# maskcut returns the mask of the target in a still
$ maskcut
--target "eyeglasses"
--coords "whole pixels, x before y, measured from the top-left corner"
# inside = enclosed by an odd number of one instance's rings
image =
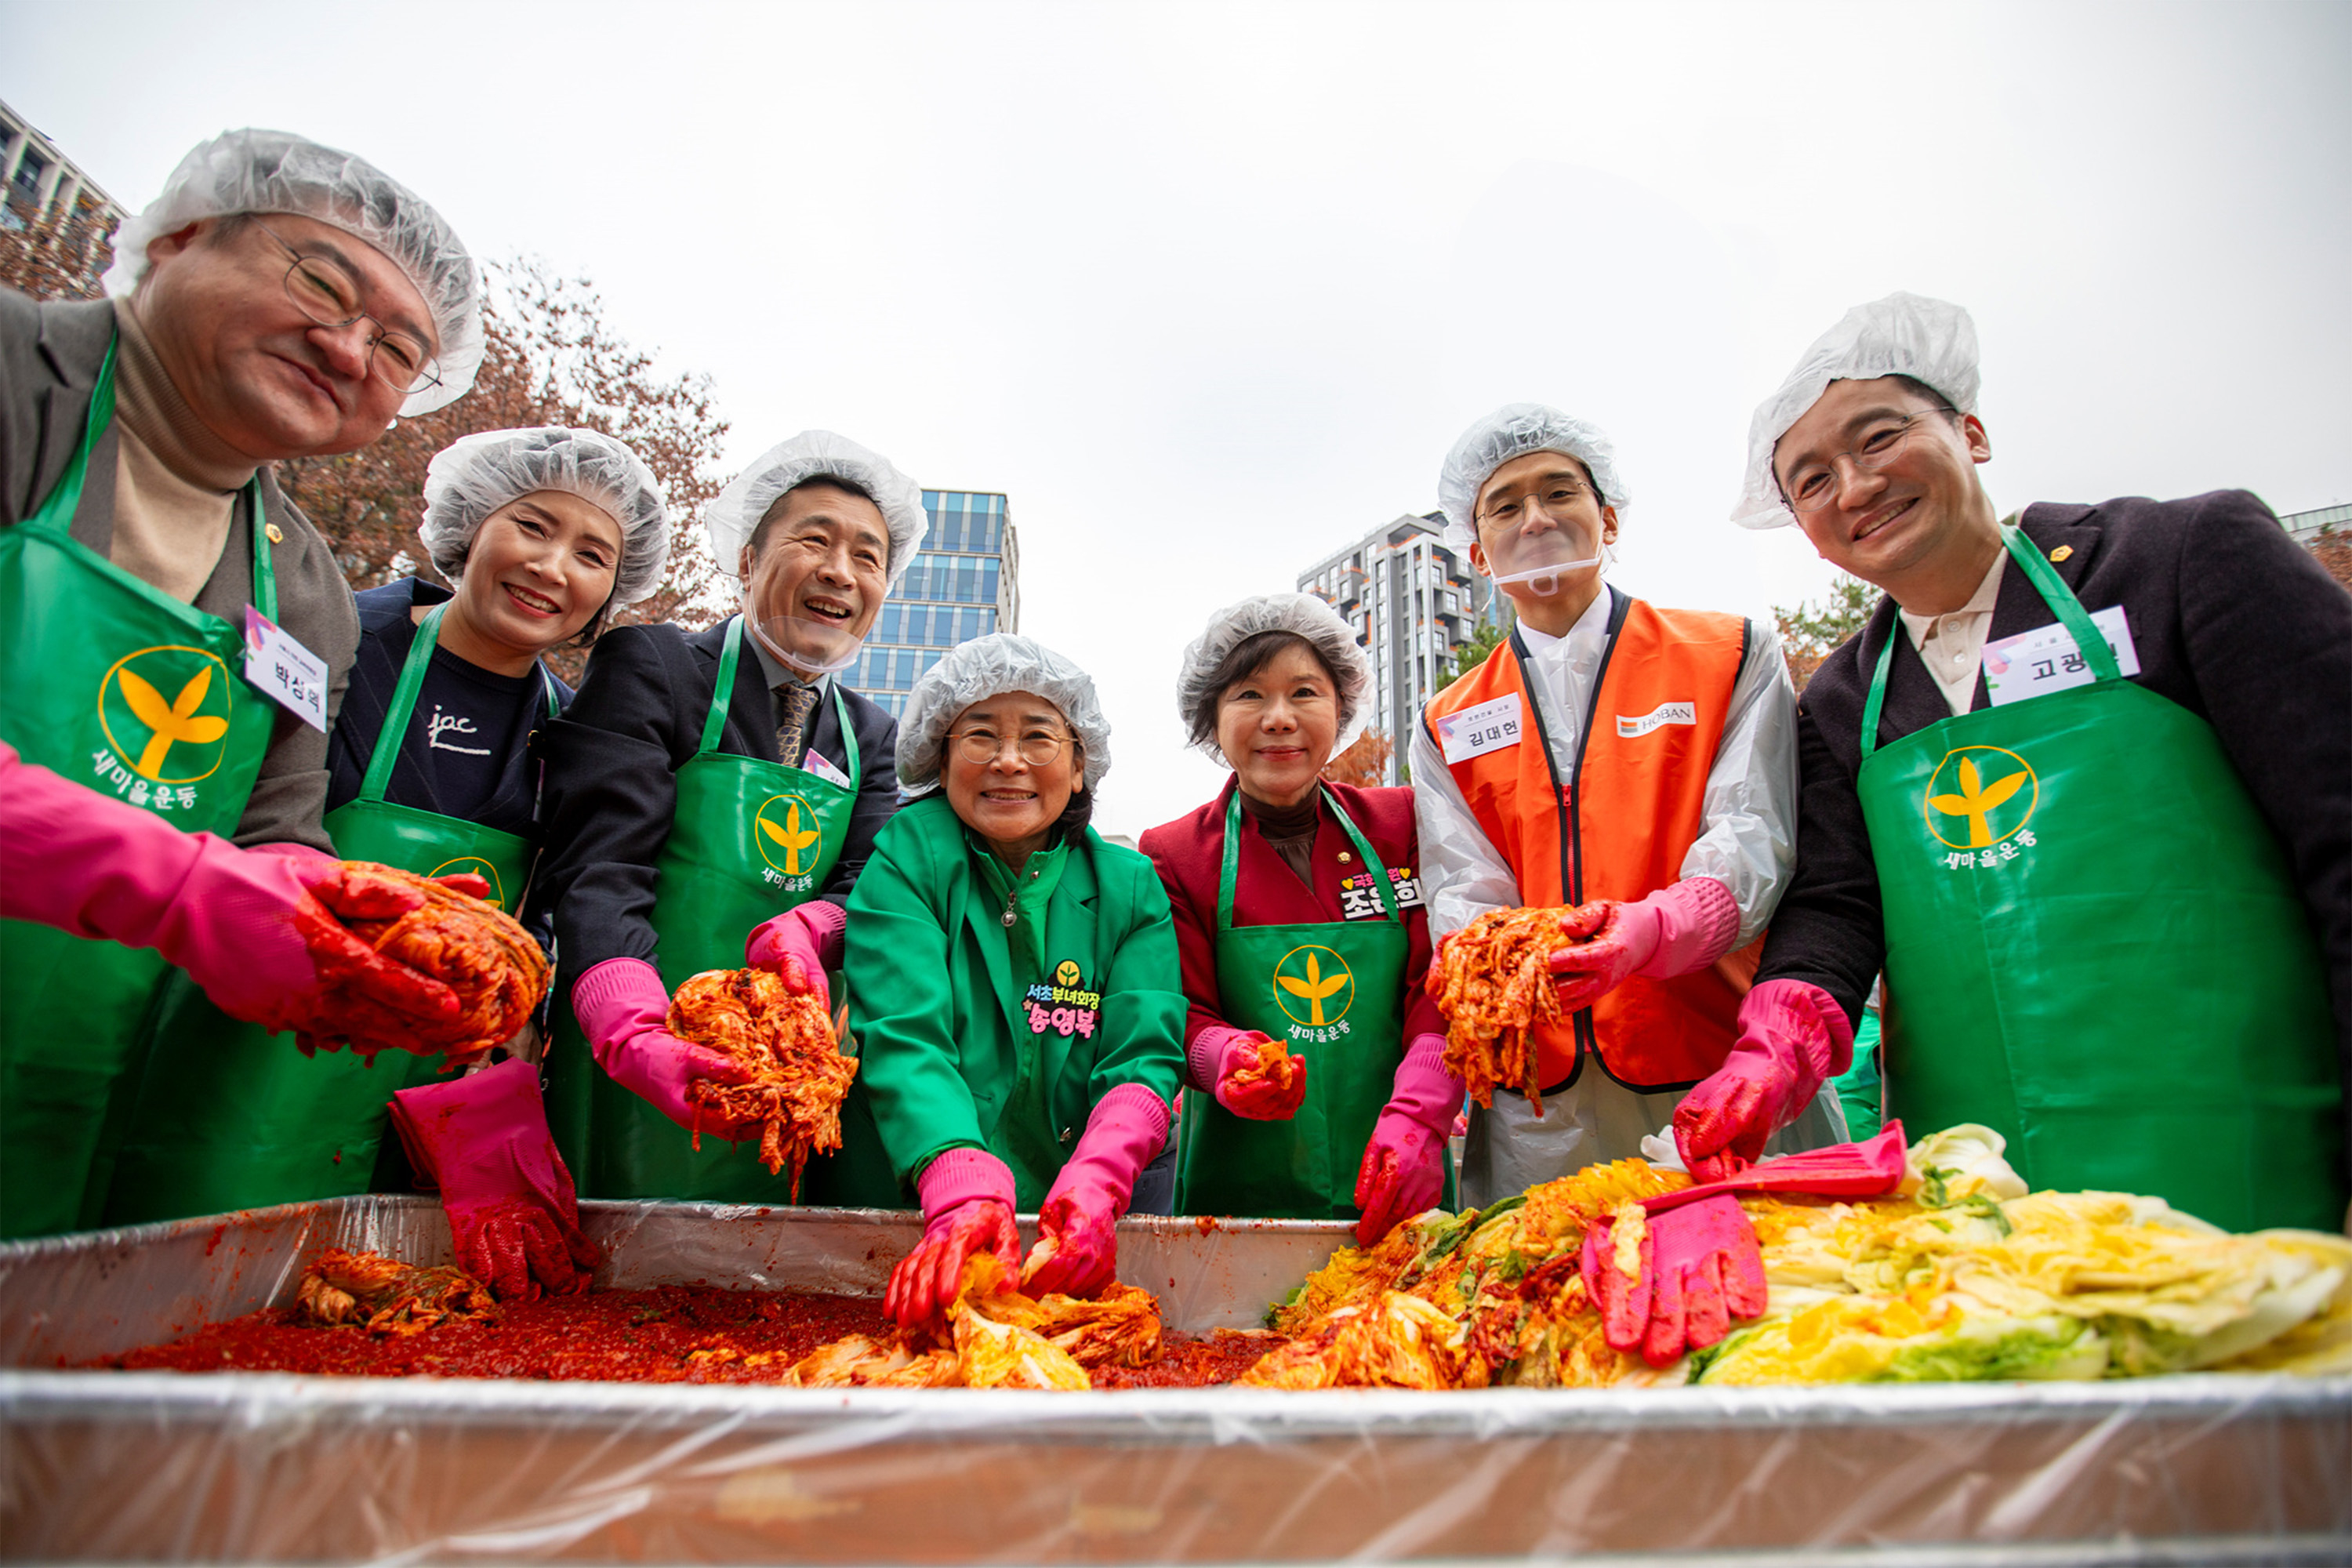
[[[1480,525],[1493,523],[1506,527],[1516,526],[1527,516],[1530,506],[1557,520],[1561,520],[1563,510],[1579,498],[1592,492],[1589,487],[1571,479],[1560,478],[1544,483],[1536,494],[1505,499],[1474,520]]]
[[[1067,734],[1039,729],[1025,731],[1011,742],[1021,761],[1029,766],[1041,767],[1052,763],[1073,738]],[[990,730],[977,728],[954,733],[950,737],[961,761],[977,765],[992,764],[1003,752],[1008,741]]]
[[[441,384],[437,363],[425,344],[412,335],[389,327],[366,311],[364,292],[358,279],[341,264],[323,256],[306,256],[265,224],[254,223],[293,258],[283,283],[289,300],[314,323],[338,330],[365,320],[374,330],[367,343],[369,374],[381,383],[407,395]]]
[[[1944,405],[1933,409],[1897,418],[1883,418],[1865,428],[1853,447],[1822,461],[1809,463],[1790,476],[1783,488],[1784,498],[1792,510],[1801,513],[1816,512],[1828,505],[1837,492],[1836,463],[1849,459],[1859,471],[1875,471],[1885,468],[1901,453],[1913,431],[1932,414],[1955,415],[1957,410]]]

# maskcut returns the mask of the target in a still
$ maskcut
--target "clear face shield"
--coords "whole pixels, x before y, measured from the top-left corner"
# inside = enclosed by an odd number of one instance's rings
[[[862,649],[866,626],[875,618],[866,598],[879,599],[880,583],[863,593],[829,591],[822,583],[803,593],[804,574],[782,555],[767,573],[756,566],[743,587],[741,605],[744,622],[761,646],[785,666],[811,679],[848,668]],[[823,614],[825,609],[836,606],[846,613],[836,618]]]
[[[1611,555],[1592,521],[1582,517],[1555,519],[1534,501],[1510,503],[1516,510],[1515,525],[1507,527],[1493,518],[1482,519],[1479,531],[1491,581],[1497,588],[1525,583],[1530,593],[1540,597],[1558,592],[1562,578],[1605,563]]]

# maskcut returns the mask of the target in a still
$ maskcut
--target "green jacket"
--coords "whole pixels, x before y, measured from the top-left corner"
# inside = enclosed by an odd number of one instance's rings
[[[1016,894],[1003,863],[973,841],[945,799],[934,795],[900,810],[882,829],[849,899],[844,963],[860,1069],[843,1109],[843,1151],[810,1170],[811,1201],[845,1206],[914,1207],[912,1179],[936,1154],[953,1147],[985,1148],[1013,1167],[1021,1209],[1035,1209],[1106,1092],[1134,1082],[1171,1101],[1180,1087],[1185,1005],[1168,897],[1148,858],[1108,844],[1095,831],[1030,858]]]

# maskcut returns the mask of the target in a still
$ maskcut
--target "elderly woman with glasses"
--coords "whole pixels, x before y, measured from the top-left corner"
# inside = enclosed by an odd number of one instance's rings
[[[903,1324],[923,1323],[952,1300],[967,1258],[992,1250],[1011,1273],[1019,1259],[1014,1211],[1037,1210],[1041,1240],[1026,1264],[1025,1289],[1090,1296],[1113,1279],[1116,1221],[1127,1211],[1138,1172],[1162,1149],[1179,1079],[1185,1009],[1169,901],[1148,859],[1107,843],[1088,825],[1095,794],[1108,765],[1108,726],[1090,679],[1067,659],[1027,637],[999,634],[961,644],[919,680],[903,716],[897,758],[901,788],[916,798],[884,827],[849,901],[845,965],[861,1067],[843,1111],[844,1150],[827,1167],[810,1171],[823,1203],[922,1209],[925,1236],[892,1275],[887,1305]]]

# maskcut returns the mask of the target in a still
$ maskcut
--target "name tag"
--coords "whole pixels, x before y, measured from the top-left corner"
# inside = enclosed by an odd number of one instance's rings
[[[1452,765],[1486,752],[1520,743],[1523,709],[1518,696],[1507,695],[1439,719],[1436,725],[1445,763]]]
[[[1696,700],[1665,701],[1648,713],[1638,717],[1618,715],[1615,721],[1618,735],[1622,738],[1635,738],[1648,734],[1662,727],[1669,725],[1696,726]]]
[[[841,787],[855,788],[855,784],[840,768],[813,748],[806,752],[803,763],[804,770]]]
[[[263,692],[322,733],[327,730],[325,702],[329,671],[327,663],[249,605],[245,608],[246,679]]]
[[[2063,623],[2055,623],[1986,644],[1981,659],[1990,703],[1997,706],[2091,683],[2097,679]],[[2135,676],[2140,668],[2123,605],[2116,605],[2091,616],[2093,625],[2105,638],[2124,677]]]

